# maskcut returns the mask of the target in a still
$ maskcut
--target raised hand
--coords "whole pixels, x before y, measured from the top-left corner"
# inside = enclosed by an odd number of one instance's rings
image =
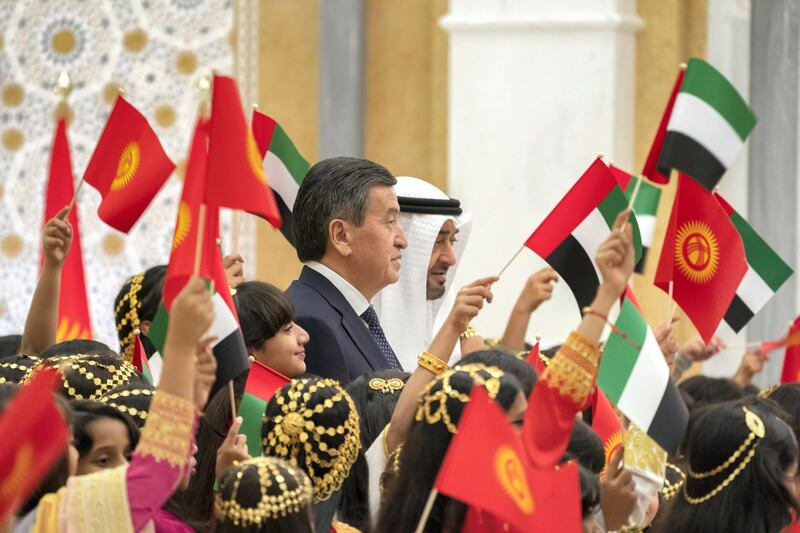
[[[612,228],[612,233],[597,250],[596,261],[602,277],[598,296],[602,294],[615,300],[624,292],[634,268],[635,252],[633,242],[632,225],[627,223],[631,210],[627,209],[619,213]]]
[[[239,254],[235,254],[231,255],[228,255],[223,258],[223,264],[225,271],[227,282],[230,288],[235,288],[241,283],[245,281],[243,266],[244,258]]]
[[[667,363],[671,368],[673,364],[675,355],[678,350],[678,344],[674,334],[674,323],[678,321],[680,317],[673,317],[671,321],[660,325],[655,331],[656,339]]]
[[[524,311],[531,313],[537,309],[542,303],[551,299],[554,285],[560,279],[554,269],[550,267],[546,267],[531,275],[528,279],[525,286],[519,296],[517,302],[520,311]]]
[[[247,446],[247,435],[239,434],[239,430],[243,422],[242,417],[237,417],[231,426],[226,437],[218,449],[216,462],[215,473],[216,479],[220,479],[227,469],[234,464],[234,462],[250,459]]]
[[[707,345],[699,335],[681,345],[678,351],[681,355],[692,362],[702,362],[712,357],[728,346],[718,337],[714,336]]]
[[[64,207],[52,218],[48,221],[43,229],[43,249],[44,265],[49,267],[60,268],[64,262],[71,245],[73,236],[72,227],[67,218],[69,207]]]
[[[191,353],[195,352],[196,347],[202,336],[211,326],[214,316],[213,306],[211,293],[199,277],[192,277],[183,288],[172,302],[167,338],[167,344],[190,349]]]
[[[479,279],[460,289],[456,297],[455,302],[447,320],[447,324],[459,334],[468,328],[471,320],[477,316],[482,308],[485,302],[491,303],[493,296],[491,289],[491,285],[499,279],[496,275]]]
[[[603,512],[606,527],[608,531],[617,531],[628,524],[628,520],[635,507],[637,500],[635,489],[635,483],[630,472],[622,467],[623,453],[623,448],[619,447],[611,456],[606,474],[600,484],[600,505]]]
[[[194,401],[198,411],[202,412],[208,400],[209,394],[216,378],[216,360],[213,354],[212,345],[217,339],[216,337],[208,337],[198,342],[196,350],[195,377],[194,382]]]

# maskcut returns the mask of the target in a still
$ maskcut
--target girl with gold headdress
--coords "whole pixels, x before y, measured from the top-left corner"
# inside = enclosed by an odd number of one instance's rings
[[[352,531],[348,526],[336,521],[335,517],[341,496],[341,487],[357,458],[361,445],[359,417],[351,398],[336,380],[312,377],[294,380],[277,391],[266,407],[262,429],[262,448],[265,455],[283,458],[304,470],[311,480],[314,491],[314,510],[316,531]]]
[[[275,457],[257,457],[234,465],[221,478],[218,492],[215,498],[215,523],[214,532],[219,533],[256,533],[260,532],[279,533],[314,533],[312,506],[314,491],[310,480],[303,470],[282,459]]]
[[[146,530],[178,530],[175,523],[159,513],[161,508],[188,472],[198,412],[205,404],[215,377],[216,363],[210,349],[211,338],[198,342],[213,321],[213,306],[210,294],[200,279],[192,278],[174,300],[165,351],[167,355],[160,384],[154,396],[148,418],[130,464],[96,473],[70,478],[66,487],[41,499],[36,513],[32,532],[136,532]]]

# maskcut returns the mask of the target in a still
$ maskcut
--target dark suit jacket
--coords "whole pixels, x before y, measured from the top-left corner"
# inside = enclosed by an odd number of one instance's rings
[[[343,384],[369,371],[389,368],[389,364],[366,326],[341,293],[327,278],[310,268],[304,266],[299,278],[292,282],[286,293],[294,305],[295,321],[310,334],[310,341],[305,345],[307,371],[322,377],[337,379]]]

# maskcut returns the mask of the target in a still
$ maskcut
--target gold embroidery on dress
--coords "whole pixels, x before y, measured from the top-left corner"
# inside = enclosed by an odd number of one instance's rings
[[[119,467],[86,475],[70,477],[64,494],[67,518],[66,532],[117,533],[133,533],[132,520],[128,500],[126,475],[128,466],[124,465]]]
[[[624,463],[627,469],[655,482],[658,487],[664,483],[667,461],[667,453],[656,442],[637,426],[631,422],[624,443]]]
[[[137,454],[153,457],[157,461],[166,460],[172,467],[181,468],[186,464],[189,457],[194,430],[195,412],[194,404],[190,401],[159,390],[154,395],[145,425],[142,430],[140,442],[136,449]]]
[[[542,378],[552,388],[558,390],[561,395],[569,398],[578,405],[583,405],[594,388],[599,362],[599,353],[596,347],[587,341],[577,332],[572,332],[566,341],[551,360],[549,365],[542,374]]]

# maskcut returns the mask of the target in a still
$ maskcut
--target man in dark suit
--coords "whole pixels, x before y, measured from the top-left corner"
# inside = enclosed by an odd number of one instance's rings
[[[384,334],[370,301],[383,287],[398,281],[402,250],[408,245],[398,221],[399,207],[394,189],[396,179],[385,167],[367,160],[347,157],[338,157],[320,161],[309,170],[298,192],[293,210],[293,229],[297,253],[304,266],[298,279],[286,290],[295,307],[295,321],[309,333],[310,339],[305,348],[307,371],[321,376],[335,378],[345,383],[369,371],[401,367]]]

